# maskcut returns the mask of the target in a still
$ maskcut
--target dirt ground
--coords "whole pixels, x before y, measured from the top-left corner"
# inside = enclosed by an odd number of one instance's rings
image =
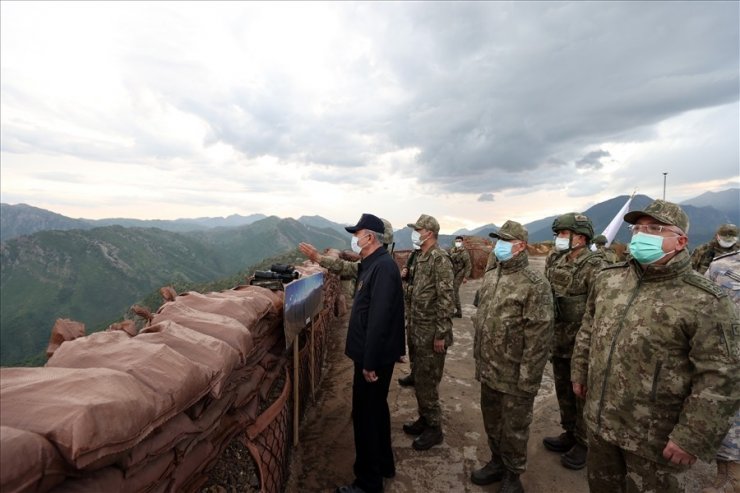
[[[455,343],[448,353],[440,390],[445,438],[444,443],[422,453],[411,448],[412,438],[401,431],[402,424],[416,418],[416,402],[413,389],[400,387],[396,379],[409,373],[408,363],[397,363],[388,399],[391,413],[392,436],[397,472],[395,478],[385,481],[385,491],[391,493],[424,492],[443,492],[447,493],[497,491],[500,483],[487,486],[473,485],[469,479],[470,473],[491,459],[480,412],[480,385],[474,377],[472,314],[475,310],[472,301],[481,280],[474,280],[462,285],[463,318],[453,318]],[[353,481],[354,444],[350,413],[351,401],[352,363],[343,353],[347,322],[346,318],[337,322],[329,340],[327,363],[317,401],[308,412],[301,427],[299,446],[294,450],[287,492],[333,492],[336,487]],[[558,454],[546,451],[541,443],[544,436],[560,434],[559,416],[551,369],[548,362],[536,400],[528,447],[528,470],[520,477],[527,493],[584,493],[588,491],[586,470],[574,471],[562,468]],[[714,465],[698,463],[693,468],[686,492],[697,492],[714,477]],[[543,268],[545,259],[532,258],[533,265]]]

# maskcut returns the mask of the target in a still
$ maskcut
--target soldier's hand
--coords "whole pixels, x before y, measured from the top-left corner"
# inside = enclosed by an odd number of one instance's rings
[[[314,262],[318,262],[319,258],[319,253],[317,249],[312,245],[307,243],[302,242],[298,244],[298,249],[307,257]]]
[[[587,390],[587,386],[585,385],[574,382],[572,382],[572,386],[574,394],[578,397],[582,399],[586,399]]]
[[[437,353],[445,353],[445,340],[443,339],[435,339],[434,342],[434,351]]]
[[[400,274],[402,279],[404,279],[405,280],[408,274],[408,269],[407,267],[403,267]]]
[[[663,457],[678,465],[691,465],[695,463],[697,459],[696,457],[685,451],[670,439],[663,451]]]

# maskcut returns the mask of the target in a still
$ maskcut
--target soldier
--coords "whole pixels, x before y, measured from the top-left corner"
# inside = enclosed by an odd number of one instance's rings
[[[441,407],[439,402],[438,387],[442,377],[447,348],[453,344],[451,316],[454,310],[452,265],[446,252],[440,248],[437,241],[440,226],[435,218],[422,214],[416,222],[407,225],[415,230],[412,233],[412,242],[420,247],[420,252],[415,261],[415,270],[409,310],[408,324],[411,328],[414,356],[414,379],[419,417],[414,422],[405,424],[402,429],[408,434],[417,436],[411,445],[417,450],[425,450],[442,442],[444,437],[441,426]]]
[[[459,294],[460,285],[465,282],[470,276],[472,267],[469,252],[463,247],[463,236],[456,236],[453,247],[448,252],[453,266],[454,282],[454,299],[456,311],[453,317],[462,318],[461,304]]]
[[[739,231],[737,226],[733,224],[722,224],[718,229],[713,239],[707,243],[699,246],[695,249],[691,257],[692,268],[703,275],[711,262],[716,257],[728,253],[740,250],[740,246],[738,243],[738,235]]]
[[[410,303],[413,290],[413,283],[415,271],[416,258],[420,251],[420,246],[414,244],[413,249],[407,260],[406,264],[401,271],[401,277],[403,282],[404,300],[406,319],[406,333],[408,349],[410,373],[404,377],[398,378],[398,384],[405,387],[410,386],[414,386],[414,359],[415,351],[411,325],[409,323]]]
[[[601,253],[603,261],[608,264],[615,263],[619,261],[618,257],[615,251],[610,247],[606,247],[607,239],[604,235],[598,235],[593,239],[593,243],[596,247],[596,251]]]
[[[577,336],[572,362],[573,391],[586,400],[584,412],[589,434],[588,478],[590,491],[631,491],[668,493],[684,491],[685,472],[698,458],[711,461],[740,402],[738,347],[737,321],[731,302],[720,288],[692,270],[687,250],[689,218],[678,205],[657,199],[643,210],[626,213],[624,220],[633,225],[629,261],[605,267],[597,276],[590,290],[584,319]]]
[[[499,265],[486,272],[479,292],[478,309],[473,319],[475,330],[474,352],[476,363],[476,377],[481,383],[481,410],[492,458],[486,465],[471,474],[471,481],[478,485],[486,485],[504,479],[499,492],[507,493],[524,492],[519,476],[526,468],[529,429],[533,416],[533,406],[547,359],[553,333],[553,300],[549,283],[538,273],[529,267],[527,248],[528,232],[522,225],[513,221],[507,221],[498,232],[489,234],[499,239],[494,250]]]
[[[717,476],[713,486],[703,489],[701,493],[731,493],[740,491],[740,409],[735,414],[732,426],[723,441],[716,455],[717,469]],[[740,250],[716,257],[710,264],[705,276],[719,285],[728,295],[733,303],[737,317],[740,317]]]
[[[603,266],[602,255],[587,248],[594,233],[592,223],[587,216],[577,213],[567,213],[556,218],[552,225],[552,230],[555,234],[555,249],[546,260],[545,273],[553,292],[555,312],[554,332],[551,361],[562,426],[565,432],[556,437],[547,437],[543,439],[544,446],[551,451],[562,453],[561,464],[566,468],[578,470],[586,466],[587,439],[583,416],[583,402],[573,394],[571,382],[571,359],[576,336],[585,311],[588,291],[596,274]]]

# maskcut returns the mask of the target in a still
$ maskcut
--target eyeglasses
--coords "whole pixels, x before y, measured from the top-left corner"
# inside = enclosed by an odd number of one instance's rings
[[[633,225],[629,225],[629,229],[633,235],[639,232],[647,233],[648,234],[659,235],[664,232],[672,233],[679,236],[683,236],[683,232],[672,229],[671,230],[671,226],[662,225],[654,224],[637,224]]]

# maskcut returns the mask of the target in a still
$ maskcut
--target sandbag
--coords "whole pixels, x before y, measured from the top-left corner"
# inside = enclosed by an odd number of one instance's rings
[[[45,492],[65,480],[66,470],[65,463],[56,448],[47,440],[39,434],[6,426],[0,426],[0,490],[4,493],[29,492]]]
[[[47,348],[46,355],[49,359],[60,345],[64,342],[73,340],[77,338],[85,336],[85,326],[83,323],[74,321],[67,319],[57,319],[52,329],[49,342]]]

